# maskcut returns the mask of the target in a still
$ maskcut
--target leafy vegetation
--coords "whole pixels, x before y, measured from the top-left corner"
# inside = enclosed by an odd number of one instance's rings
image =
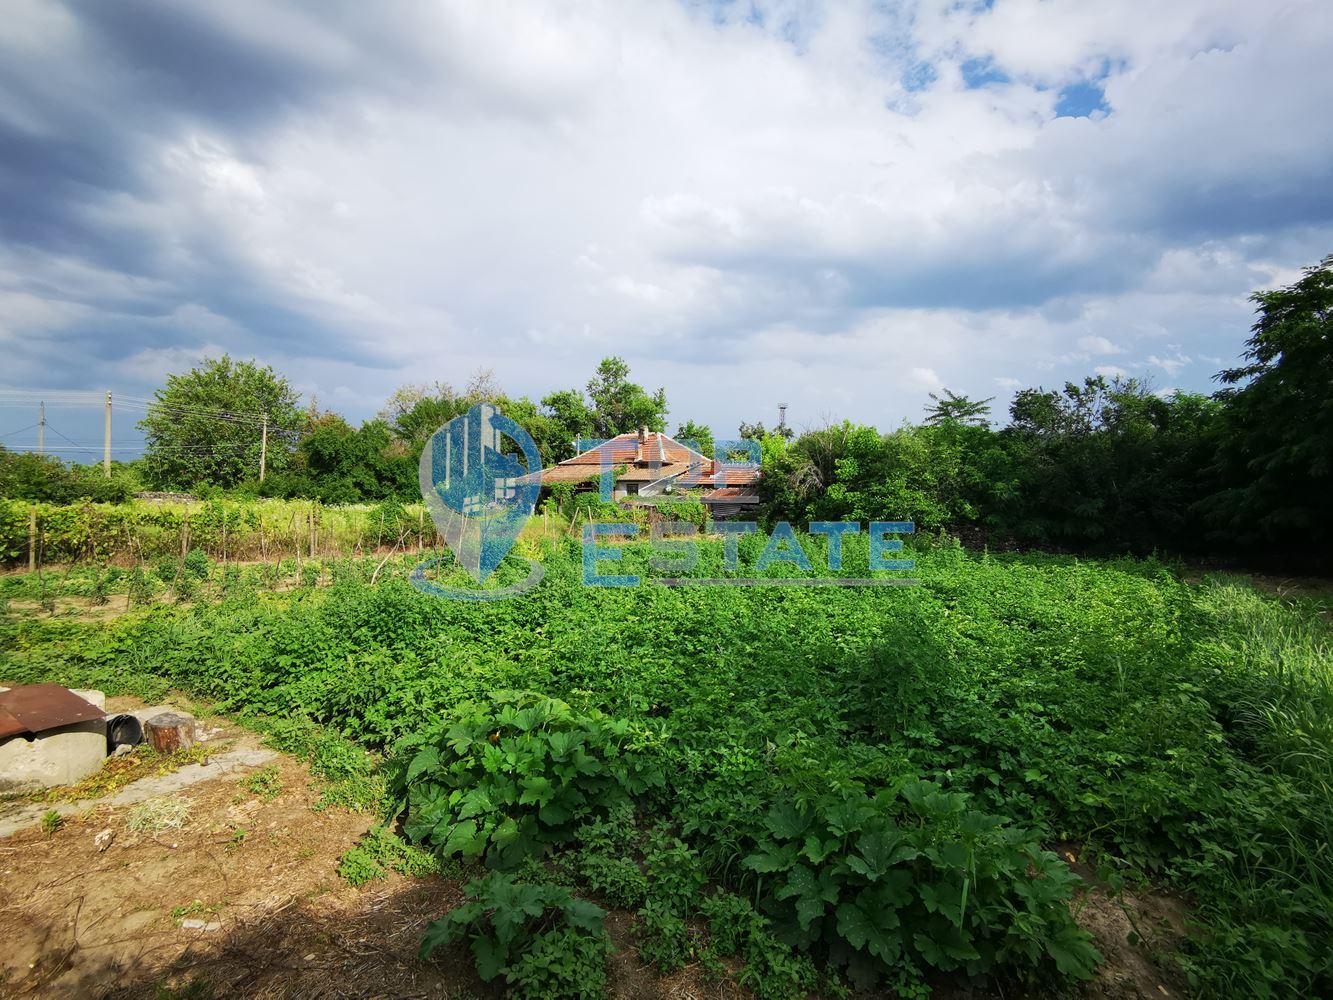
[[[523,886],[550,886],[636,912],[639,953],[665,969],[696,962],[725,976],[724,957],[739,956],[738,980],[762,997],[792,997],[870,976],[907,996],[942,976],[976,974],[1037,992],[1087,975],[1098,958],[1069,915],[1080,886],[1045,846],[1068,842],[1114,881],[1144,879],[1186,895],[1198,920],[1181,960],[1199,996],[1320,995],[1333,986],[1328,948],[1333,891],[1327,847],[1333,828],[1330,761],[1333,678],[1327,626],[1315,607],[1276,601],[1224,577],[1191,587],[1162,562],[979,554],[924,537],[914,541],[920,585],[906,589],[656,587],[648,546],[625,544],[617,570],[646,578],[639,588],[585,588],[577,540],[552,539],[524,550],[546,563],[544,584],[522,599],[492,604],[433,600],[405,584],[410,558],[389,563],[372,588],[366,563],[332,563],[320,588],[261,590],[259,599],[236,600],[210,583],[193,605],[152,605],[103,623],[30,616],[0,622],[0,675],[15,681],[53,680],[151,696],[172,685],[249,716],[275,746],[307,758],[329,786],[321,806],[400,809],[410,846],[380,832],[343,860],[345,876],[360,880],[415,867],[421,857],[475,859],[500,874],[447,933],[502,948],[493,914]],[[564,897],[544,889],[514,925],[496,972],[517,988],[600,963],[598,934],[563,923]],[[698,576],[756,575],[762,538],[739,539],[740,566],[727,570],[719,541],[701,542]],[[865,535],[844,538],[844,573],[867,571]],[[799,535],[814,566],[824,565],[824,539]],[[8,577],[6,593],[31,594],[31,577]],[[387,782],[375,765],[378,751],[388,752]]]
[[[483,859],[493,868],[512,869],[550,844],[568,842],[575,826],[664,781],[662,775],[637,753],[651,738],[623,720],[609,719],[596,709],[576,714],[563,702],[531,695],[496,691],[488,704],[464,705],[456,712],[456,720],[438,736],[425,737],[425,745],[408,760],[394,791],[405,797],[409,816],[405,831],[413,841],[430,845],[444,854]],[[413,735],[400,743],[399,752],[419,746],[424,738]]]
[[[597,1000],[605,994],[605,957],[611,946],[602,924],[606,912],[593,903],[573,897],[568,890],[558,886],[518,883],[507,873],[495,872],[466,886],[469,901],[428,926],[419,953],[426,958],[440,945],[467,939],[475,957],[478,972],[487,982],[501,976],[522,996]]]
[[[40,826],[43,832],[49,837],[54,835],[64,824],[64,817],[56,810],[52,809],[45,812],[42,817]]]
[[[140,425],[146,435],[145,479],[160,487],[190,489],[200,483],[228,489],[258,476],[260,453],[264,442],[263,423],[266,417],[269,446],[266,457],[269,470],[279,472],[287,465],[290,445],[295,442],[303,422],[297,396],[285,379],[271,369],[247,360],[235,360],[225,354],[220,358],[205,358],[195,369],[180,375],[170,375]]]
[[[390,871],[417,877],[439,873],[445,870],[435,854],[406,843],[381,825],[375,825],[358,845],[344,854],[340,861],[339,874],[353,885],[360,886],[369,882],[386,878]]]

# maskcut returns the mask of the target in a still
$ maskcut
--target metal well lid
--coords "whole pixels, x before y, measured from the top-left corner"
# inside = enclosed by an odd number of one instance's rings
[[[80,722],[103,718],[106,712],[59,684],[36,684],[17,687],[0,693],[0,738],[25,733],[35,734]]]

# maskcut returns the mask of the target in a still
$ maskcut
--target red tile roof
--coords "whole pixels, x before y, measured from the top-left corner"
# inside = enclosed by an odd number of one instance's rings
[[[542,485],[584,481],[596,476],[603,468],[628,467],[615,478],[619,481],[651,483],[665,478],[684,477],[686,481],[679,485],[687,487],[746,486],[759,478],[759,469],[750,467],[723,466],[720,470],[712,460],[661,432],[650,432],[641,446],[636,431],[620,435],[541,472]]]
[[[737,487],[724,487],[712,491],[701,498],[703,503],[716,502],[759,502],[759,497],[749,490]]]

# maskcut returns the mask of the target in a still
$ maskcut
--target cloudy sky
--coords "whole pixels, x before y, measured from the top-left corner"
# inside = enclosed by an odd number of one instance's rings
[[[1040,0],[855,2],[334,2],[6,0],[0,74],[0,434],[34,421],[33,391],[52,396],[51,425],[75,442],[101,444],[97,414],[64,389],[147,397],[165,374],[224,351],[274,364],[303,392],[357,420],[371,416],[398,384],[436,379],[460,385],[483,366],[513,395],[581,385],[604,354],[624,355],[640,382],[668,387],[672,420],[701,419],[726,434],[742,419],[772,421],[781,402],[797,428],[843,417],[887,427],[920,414],[928,392],[944,387],[1006,403],[1014,388],[1100,373],[1149,377],[1156,388],[1210,389],[1210,376],[1237,356],[1252,320],[1249,292],[1288,282],[1333,248],[1333,8],[1327,0]],[[116,447],[134,447],[130,413],[117,417]],[[2,441],[30,444],[31,430]]]

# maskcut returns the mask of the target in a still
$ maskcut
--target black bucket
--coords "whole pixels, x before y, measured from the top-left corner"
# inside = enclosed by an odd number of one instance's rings
[[[143,742],[143,731],[142,726],[138,718],[131,714],[122,714],[107,717],[107,734],[108,754],[114,753],[118,746],[136,746]]]

